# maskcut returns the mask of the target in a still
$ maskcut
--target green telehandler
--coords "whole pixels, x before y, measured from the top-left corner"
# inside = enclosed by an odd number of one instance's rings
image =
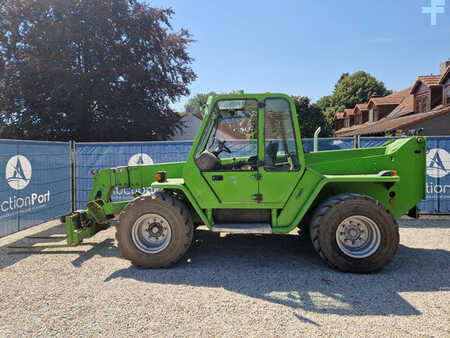
[[[399,232],[396,220],[406,214],[418,218],[417,205],[426,195],[426,138],[418,136],[389,141],[380,147],[360,149],[304,152],[295,105],[291,98],[283,94],[239,94],[211,96],[202,109],[203,121],[187,160],[182,162],[110,168],[95,172],[87,209],[74,212],[65,217],[68,246],[74,246],[101,230],[108,228],[112,220],[118,218],[116,237],[121,253],[136,266],[144,268],[168,267],[182,258],[190,247],[196,227],[202,225],[216,232],[255,234],[272,234],[289,233],[297,227],[310,235],[315,250],[330,267],[347,272],[372,272],[381,269],[393,258],[399,244]],[[110,200],[115,187],[137,189],[145,187],[152,187],[154,192],[134,196],[134,200],[115,202]]]

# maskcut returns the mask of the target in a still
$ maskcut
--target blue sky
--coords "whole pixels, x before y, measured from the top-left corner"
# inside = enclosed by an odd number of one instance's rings
[[[450,58],[450,0],[446,0],[445,13],[437,15],[437,26],[431,26],[430,15],[422,14],[422,7],[429,6],[432,0],[340,0],[284,0],[274,1],[258,0],[225,1],[209,0],[157,0],[148,2],[154,7],[172,7],[176,13],[172,21],[174,29],[187,28],[196,40],[189,48],[190,55],[195,58],[193,66],[198,78],[190,87],[192,95],[209,91],[224,92],[242,88],[245,92],[282,92],[287,94],[309,96],[314,101],[331,93],[341,73],[365,70],[384,82],[389,89],[398,90],[411,86],[417,75],[438,74],[440,63]],[[174,109],[181,111],[188,98],[184,98],[174,105]]]

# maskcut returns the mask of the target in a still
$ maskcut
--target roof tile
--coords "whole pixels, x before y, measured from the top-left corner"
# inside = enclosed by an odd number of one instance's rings
[[[360,104],[356,104],[355,108],[357,108],[361,111],[367,111],[369,110],[368,107],[369,104],[367,103],[364,103]]]
[[[444,84],[444,83],[447,79],[450,74],[450,67],[449,65],[444,73],[443,71],[443,73],[440,80],[440,84]]]
[[[430,75],[428,76],[418,76],[418,77],[415,83],[412,87],[410,93],[413,94],[415,90],[421,81],[424,85],[425,85],[430,88],[433,87],[440,86],[441,75]]]
[[[335,114],[333,119],[336,120],[344,119],[345,116],[343,115],[346,113],[342,112],[339,112],[335,113]]]
[[[345,116],[349,116],[354,115],[354,109],[345,109],[344,112]]]
[[[408,115],[393,119],[385,118],[380,120],[376,122],[370,123],[363,127],[356,130],[347,130],[350,128],[343,129],[336,132],[336,136],[351,136],[361,134],[359,135],[375,134],[404,128],[414,123],[415,123],[432,118],[445,114],[450,113],[450,106],[445,106],[441,105],[428,112],[424,113],[414,114]]]

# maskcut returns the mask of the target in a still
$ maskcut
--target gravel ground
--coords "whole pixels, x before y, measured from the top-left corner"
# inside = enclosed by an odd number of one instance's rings
[[[445,219],[401,220],[401,244],[393,262],[378,274],[358,275],[341,273],[328,269],[316,255],[310,243],[294,235],[222,235],[200,230],[196,233],[196,241],[184,260],[171,269],[141,270],[135,268],[122,258],[113,240],[115,231],[112,227],[75,248],[58,247],[64,233],[63,225],[53,222],[1,239],[0,244],[0,336],[116,336],[311,336],[328,335],[351,336],[450,336],[450,218]],[[52,248],[19,248],[30,245],[57,245]],[[26,236],[52,236],[52,239],[24,237]]]

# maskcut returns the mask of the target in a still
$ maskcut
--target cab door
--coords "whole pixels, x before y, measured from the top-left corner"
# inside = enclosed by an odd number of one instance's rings
[[[217,145],[217,140],[226,141],[226,145],[232,153],[222,151],[219,156],[220,164],[217,169],[206,171],[201,171],[204,178],[216,195],[221,204],[240,206],[253,205],[259,202],[256,198],[258,191],[257,148],[258,131],[257,127],[258,111],[258,103],[256,99],[241,99],[237,100],[226,100],[218,101],[212,111],[220,117],[214,131],[210,134],[206,149],[214,149]],[[248,164],[249,158],[254,158],[255,165]],[[224,108],[227,107],[239,106],[239,102],[242,106],[236,109]]]
[[[271,204],[272,208],[281,208],[299,183],[303,172],[302,164],[303,160],[299,153],[301,147],[298,126],[294,112],[296,107],[291,107],[290,101],[283,97],[270,97],[265,99],[264,104],[264,111],[260,117],[259,122],[262,127],[260,130],[263,134],[260,140],[260,150],[259,155],[261,159],[259,168],[258,169],[260,174],[259,189],[261,203],[266,204]]]

